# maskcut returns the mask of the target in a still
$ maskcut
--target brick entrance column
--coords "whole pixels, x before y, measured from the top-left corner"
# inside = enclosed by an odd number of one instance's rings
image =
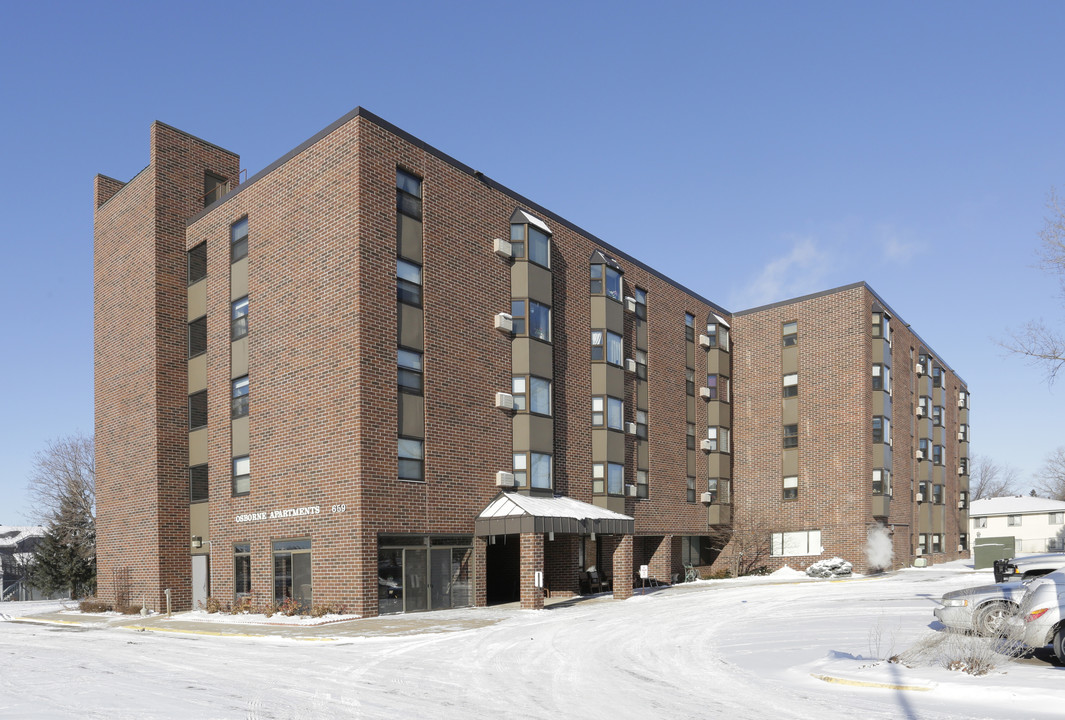
[[[479,607],[485,607],[487,603],[486,553],[487,551],[487,537],[474,537],[473,544],[473,558],[474,606]]]
[[[650,558],[649,567],[650,576],[661,582],[670,583],[673,570],[673,535],[667,535],[660,538],[658,544]]]
[[[626,535],[619,538],[613,538],[612,567],[612,576],[613,598],[619,600],[628,598],[633,595],[633,535]]]
[[[544,571],[544,535],[536,533],[523,533],[520,537],[520,593],[522,609],[542,609],[544,605],[544,598],[543,589],[535,587],[535,573]]]

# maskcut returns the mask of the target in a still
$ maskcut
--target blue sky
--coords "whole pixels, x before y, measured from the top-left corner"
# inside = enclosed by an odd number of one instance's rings
[[[1003,353],[996,343],[1022,320],[1042,318],[1059,326],[1065,312],[1057,283],[1035,267],[1047,191],[1065,185],[1065,98],[1061,81],[1065,4],[1045,2],[809,3],[319,3],[38,3],[5,3],[0,14],[0,238],[7,272],[0,286],[4,409],[0,419],[0,524],[24,523],[32,511],[24,493],[33,453],[53,437],[92,429],[92,177],[99,172],[126,181],[147,164],[149,123],[158,119],[239,153],[250,175],[359,104],[734,311],[864,279],[966,379],[973,393],[973,450],[1019,468],[1026,487],[1047,453],[1064,442],[1061,384],[1048,388],[1041,371]]]

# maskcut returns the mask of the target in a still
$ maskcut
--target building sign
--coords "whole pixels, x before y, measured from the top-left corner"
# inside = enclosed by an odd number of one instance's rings
[[[234,521],[238,523],[254,522],[287,518],[317,515],[321,514],[321,506],[316,505],[303,507],[281,509],[242,514],[235,516]],[[330,513],[342,513],[346,511],[346,504],[331,505]]]

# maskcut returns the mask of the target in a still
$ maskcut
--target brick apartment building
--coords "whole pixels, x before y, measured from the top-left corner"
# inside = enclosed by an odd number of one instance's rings
[[[863,551],[870,528],[885,527],[893,539],[896,564],[958,557],[966,548],[968,393],[962,380],[864,283],[734,314],[361,108],[355,110],[241,184],[237,155],[158,122],[152,125],[150,164],[126,184],[99,174],[95,182],[95,355],[99,590],[109,600],[146,598],[158,608],[167,588],[180,609],[207,597],[343,603],[363,616],[521,600],[523,607],[542,607],[543,597],[598,589],[596,576],[611,578],[614,597],[629,596],[638,567],[667,582],[685,566],[735,568],[755,537],[770,568],[841,555],[865,570]]]

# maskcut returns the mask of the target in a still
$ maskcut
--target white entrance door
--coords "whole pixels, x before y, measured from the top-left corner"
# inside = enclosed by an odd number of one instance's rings
[[[195,610],[203,609],[205,603],[209,594],[209,555],[194,555],[192,558],[192,605]]]

